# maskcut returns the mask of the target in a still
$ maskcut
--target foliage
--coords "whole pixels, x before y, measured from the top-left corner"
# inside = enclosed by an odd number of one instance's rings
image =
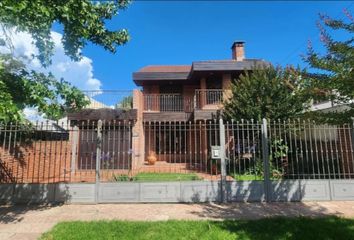
[[[350,118],[354,115],[354,82],[353,84],[354,74],[354,18],[347,10],[343,10],[346,16],[346,20],[333,19],[326,15],[320,15],[320,19],[317,25],[320,31],[321,40],[326,52],[322,54],[317,53],[309,41],[308,52],[304,59],[316,73],[307,73],[306,76],[309,81],[314,100],[328,100],[338,104],[347,104],[347,108],[345,111],[331,112],[311,112],[308,116],[319,121],[330,123],[346,123],[350,122]],[[331,36],[331,32],[335,33],[340,31],[346,33],[347,40],[336,40]]]
[[[48,119],[57,119],[63,116],[64,112],[68,112],[80,109],[84,107],[88,103],[85,99],[83,94],[79,90],[63,80],[58,81],[50,74],[38,73],[34,71],[28,71],[22,62],[13,58],[11,55],[6,55],[0,54],[0,121],[4,122],[15,121],[23,121],[23,110],[27,107],[31,107],[36,108],[39,113],[43,113]]]
[[[304,110],[308,108],[310,97],[307,92],[306,87],[306,83],[301,77],[299,69],[290,68],[290,67],[283,69],[280,67],[275,68],[271,66],[263,68],[255,68],[250,72],[246,72],[241,75],[239,79],[234,80],[231,87],[232,97],[224,103],[225,108],[223,114],[226,119],[232,119],[236,120],[245,119],[261,120],[262,118],[275,119],[287,119],[301,114]]]
[[[53,54],[54,44],[51,38],[51,29],[54,23],[58,23],[62,25],[63,29],[63,36],[62,40],[66,55],[70,57],[74,60],[78,60],[81,56],[80,50],[89,42],[102,46],[106,50],[112,52],[116,52],[117,46],[125,44],[129,39],[129,35],[126,29],[111,31],[106,28],[106,21],[110,19],[128,6],[130,0],[95,1],[89,0],[0,0],[0,21],[5,29],[16,27],[17,30],[29,32],[32,36],[39,51],[38,59],[44,66],[48,66],[51,62],[51,57]]]
[[[34,40],[35,46],[40,50],[37,57],[44,68],[50,65],[54,49],[54,43],[51,37],[51,29],[54,23],[60,24],[63,28],[63,34],[62,41],[65,52],[72,60],[79,60],[81,56],[81,49],[89,42],[99,45],[111,52],[116,52],[117,46],[125,44],[129,39],[129,35],[126,29],[110,31],[106,26],[106,21],[110,19],[128,6],[130,0],[95,1],[87,0],[1,0],[0,5],[0,25],[4,34],[0,38],[0,46],[6,46],[13,50],[12,42],[10,34],[12,30],[29,32]],[[58,119],[66,112],[80,109],[88,104],[81,92],[62,79],[58,81],[50,74],[45,74],[27,70],[23,63],[8,55],[0,55],[0,121],[18,121],[23,120],[22,111],[28,107],[33,107],[50,119]]]
[[[146,173],[142,172],[135,175],[136,176],[131,176],[124,174],[117,175],[113,175],[113,180],[116,181],[132,181],[149,182],[154,181],[152,182],[158,181],[156,182],[165,181],[185,181],[202,180],[199,176],[194,173]]]
[[[233,240],[237,239],[248,240],[275,240],[273,239],[290,240],[308,239],[315,240],[345,240],[354,239],[354,220],[350,219],[334,217],[323,217],[319,218],[309,217],[283,218],[266,218],[255,220],[196,221],[179,221],[175,220],[163,221],[85,221],[63,222],[58,224],[47,233],[41,236],[40,240],[46,240],[59,239],[63,240],[94,239],[121,239],[128,240],[132,239],[139,240],[158,240],[162,239],[177,240],[177,239],[192,240],[198,239],[205,240]],[[194,214],[205,216],[212,216],[220,214],[230,215],[230,210],[226,205],[221,211],[219,206],[208,205],[204,205],[205,210],[201,213]],[[267,210],[261,210],[264,208],[252,206],[254,210],[250,211],[254,214],[260,211],[259,216],[269,215]],[[314,210],[306,208],[308,215],[321,215],[318,210]],[[246,214],[248,211],[241,208],[245,206],[241,206],[239,215]]]
[[[130,175],[125,174],[116,174],[118,175],[113,175],[113,181],[122,182],[131,181],[132,179],[132,178],[128,176]]]
[[[286,162],[289,148],[286,143],[284,143],[283,139],[276,138],[271,141],[269,157],[269,163],[270,179],[278,179],[284,177],[284,169]],[[248,160],[250,164],[245,165],[240,168],[240,166],[234,168],[242,171],[235,173],[229,173],[237,180],[264,180],[264,163],[262,158],[255,157]],[[235,160],[238,161],[240,160]]]
[[[133,97],[131,96],[128,96],[124,97],[117,105],[116,103],[116,108],[128,109],[132,109],[133,103]]]
[[[270,156],[270,160],[278,159],[282,158],[286,158],[288,154],[289,147],[285,144],[283,139],[273,139],[272,142],[272,151]]]

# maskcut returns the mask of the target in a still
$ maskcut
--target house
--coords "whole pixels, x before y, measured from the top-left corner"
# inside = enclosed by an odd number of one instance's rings
[[[194,167],[206,167],[201,164],[207,157],[211,145],[216,144],[213,129],[208,129],[204,122],[217,118],[218,113],[222,106],[222,102],[231,96],[231,82],[239,77],[245,71],[251,70],[257,66],[265,66],[270,64],[262,59],[246,59],[245,54],[245,42],[236,40],[231,47],[231,58],[226,60],[193,61],[191,65],[152,65],[146,66],[133,73],[133,80],[137,86],[141,87],[141,90],[135,90],[133,96],[133,108],[137,110],[137,121],[133,130],[133,149],[140,149],[138,154],[135,150],[136,164],[140,166],[151,152],[156,153],[158,161],[172,163],[185,163],[193,158]]]
[[[247,59],[245,56],[245,43],[241,41],[237,41],[232,44],[231,50],[231,58],[227,60],[195,61],[190,65],[174,65],[170,66],[160,65],[152,65],[144,67],[133,73],[133,80],[137,86],[142,88],[141,93],[134,96],[136,98],[143,98],[140,100],[134,99],[142,105],[136,105],[137,110],[142,112],[143,121],[184,121],[212,119],[221,105],[222,101],[230,95],[230,84],[233,79],[237,79],[242,72],[246,70],[251,70],[254,66],[267,65],[270,63],[260,59]]]

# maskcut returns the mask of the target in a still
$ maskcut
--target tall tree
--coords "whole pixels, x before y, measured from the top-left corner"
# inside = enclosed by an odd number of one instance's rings
[[[117,47],[126,43],[129,39],[129,35],[126,29],[116,30],[109,30],[106,26],[106,21],[110,19],[128,6],[129,0],[94,1],[90,0],[0,0],[0,21],[3,25],[4,29],[14,27],[20,31],[25,31],[31,34],[39,51],[38,58],[45,67],[49,64],[53,54],[54,44],[51,38],[51,29],[54,23],[60,23],[63,27],[63,36],[62,40],[65,52],[69,56],[74,60],[78,60],[81,54],[80,50],[89,42],[99,45],[111,52],[115,52]]]
[[[354,116],[354,28],[354,20],[352,15],[347,10],[343,10],[346,16],[345,20],[333,19],[326,15],[321,15],[317,25],[320,31],[320,39],[326,49],[324,54],[317,53],[309,41],[308,53],[304,58],[314,72],[306,74],[310,83],[315,100],[328,100],[340,105],[345,106],[339,111],[334,111],[324,112],[318,111],[309,113],[310,117],[314,118],[323,122],[332,123],[340,123],[351,122],[350,118]],[[334,40],[334,34],[337,31],[345,32],[346,40]]]
[[[237,120],[243,119],[252,120],[261,120],[262,118],[275,119],[285,119],[298,116],[309,106],[309,97],[306,90],[306,86],[300,75],[299,71],[293,68],[282,69],[281,67],[275,68],[271,66],[264,68],[254,68],[252,71],[243,73],[239,78],[234,80],[231,87],[232,97],[228,100],[225,101],[223,114],[225,118]]]

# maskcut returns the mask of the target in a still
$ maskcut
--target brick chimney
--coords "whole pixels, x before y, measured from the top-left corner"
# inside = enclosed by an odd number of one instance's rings
[[[243,41],[235,41],[232,46],[231,48],[232,50],[232,59],[236,61],[243,61],[245,58],[245,51],[244,46],[245,42]]]

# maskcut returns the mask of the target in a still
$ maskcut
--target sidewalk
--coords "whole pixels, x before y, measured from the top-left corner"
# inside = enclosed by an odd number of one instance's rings
[[[223,205],[211,204],[110,204],[88,205],[71,205],[49,206],[0,206],[0,239],[37,239],[43,232],[47,231],[57,223],[61,221],[82,220],[86,221],[95,220],[111,220],[115,219],[124,220],[134,220],[151,221],[175,219],[201,220],[212,219],[216,220],[227,219],[254,219],[277,216],[320,216],[333,215],[345,217],[354,217],[354,202],[336,201],[330,202],[276,203],[238,203]]]

